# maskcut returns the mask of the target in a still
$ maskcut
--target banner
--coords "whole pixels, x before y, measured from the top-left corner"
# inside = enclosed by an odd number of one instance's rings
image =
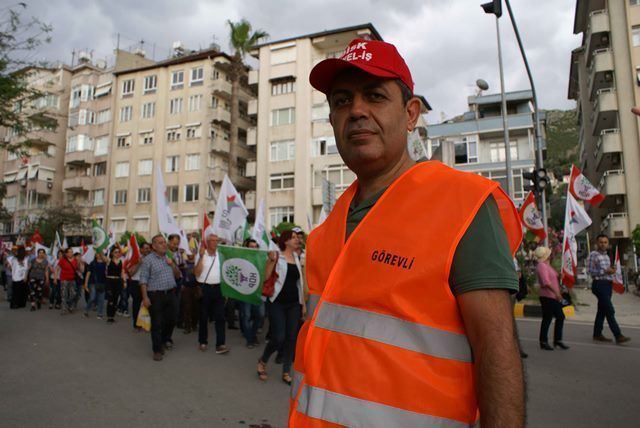
[[[172,234],[177,234],[181,237],[179,245],[179,248],[184,249],[187,255],[191,254],[188,241],[184,232],[178,225],[175,220],[167,201],[166,190],[163,177],[160,166],[156,165],[155,196],[156,211],[158,219],[158,225],[159,231],[167,237]]]
[[[212,226],[214,233],[219,237],[229,243],[237,243],[242,242],[245,225],[248,212],[242,200],[241,196],[237,191],[226,174],[225,174],[218,198]]]
[[[235,247],[220,245],[218,247],[218,253],[221,269],[221,291],[223,296],[257,305],[262,303],[262,285],[265,279],[265,271],[267,259],[267,251],[240,247]]]
[[[564,230],[562,267],[563,265],[562,279],[562,283],[571,288],[575,283],[577,267],[577,248],[576,235],[591,225],[592,222],[585,210],[575,199],[569,191],[567,195]],[[565,267],[570,261],[571,267],[570,273]]]
[[[592,205],[597,205],[604,200],[604,196],[598,191],[582,173],[578,168],[572,165],[570,178],[569,189],[574,198],[586,201],[587,202]]]
[[[251,238],[257,241],[259,245],[261,250],[277,250],[277,247],[270,238],[268,232],[267,234],[265,219],[265,203],[263,197],[260,201],[258,208],[256,212],[255,223],[252,231]]]
[[[616,270],[613,280],[613,290],[620,294],[624,294],[625,290],[620,259],[618,249],[616,246],[615,257],[615,264],[614,266]]]
[[[129,268],[137,264],[140,260],[140,251],[139,247],[135,233],[131,233],[129,238],[128,249],[123,265],[123,267],[127,273]]]
[[[96,252],[103,253],[105,249],[109,246],[110,241],[108,236],[106,232],[99,224],[96,219],[92,219],[92,232],[93,246]]]
[[[544,240],[547,235],[544,229],[543,221],[541,213],[536,207],[535,198],[532,192],[529,192],[522,205],[519,210],[519,215],[522,223],[526,228],[530,230],[538,237],[540,241]]]

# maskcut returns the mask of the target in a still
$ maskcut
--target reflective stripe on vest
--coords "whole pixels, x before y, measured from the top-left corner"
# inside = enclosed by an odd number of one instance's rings
[[[304,378],[303,374],[294,370],[293,369],[293,374],[292,378],[293,378],[291,386],[290,395],[291,399],[295,400],[296,397],[301,384]]]
[[[314,322],[315,326],[328,330],[376,341],[408,350],[436,357],[467,362],[473,362],[471,349],[466,336],[414,323],[394,317],[325,301],[321,306]]]
[[[315,294],[309,293],[309,298],[307,304],[308,306],[307,310],[308,318],[311,318],[320,299],[320,295],[319,294]]]
[[[304,385],[299,397],[297,411],[309,417],[349,427],[377,427],[392,428],[429,427],[457,428],[470,427],[470,425],[459,421],[430,415],[422,414],[393,407],[336,393],[315,387]]]

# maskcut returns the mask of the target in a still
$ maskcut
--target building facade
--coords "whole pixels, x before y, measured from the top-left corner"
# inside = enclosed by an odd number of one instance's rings
[[[568,98],[576,100],[580,133],[580,165],[585,175],[605,195],[605,199],[598,207],[587,207],[593,222],[591,228],[592,236],[602,233],[608,234],[614,245],[621,245],[624,260],[633,260],[630,238],[633,229],[640,224],[640,134],[638,119],[629,110],[634,106],[640,105],[640,0],[576,0],[574,34],[582,34],[581,46],[572,51]]]
[[[429,157],[435,157],[447,164],[463,171],[475,172],[500,183],[506,189],[506,166],[505,161],[506,153],[501,112],[501,94],[468,96],[469,111],[454,119],[439,124],[427,125]],[[514,189],[513,198],[517,206],[528,193],[524,189],[522,173],[532,170],[535,166],[535,141],[532,92],[527,90],[506,93],[507,107],[507,122]]]
[[[313,66],[326,58],[339,56],[353,38],[383,40],[371,24],[294,37],[258,45],[251,53],[259,62],[258,70],[250,71],[249,84],[257,87],[258,98],[250,108],[250,114],[257,114],[257,128],[250,131],[251,139],[256,142],[257,161],[247,170],[257,175],[257,200],[265,199],[267,227],[273,227],[284,221],[297,223],[305,229],[318,221],[323,204],[323,180],[334,184],[337,197],[357,178],[340,158],[332,128],[329,122],[329,107],[324,94],[311,87],[308,77]],[[429,107],[422,97],[425,113]]]

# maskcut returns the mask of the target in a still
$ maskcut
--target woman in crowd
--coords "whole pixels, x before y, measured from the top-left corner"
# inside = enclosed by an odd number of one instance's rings
[[[271,336],[258,363],[257,370],[260,380],[267,380],[266,366],[271,355],[282,347],[283,367],[282,380],[289,385],[293,379],[290,374],[299,322],[306,313],[306,308],[304,300],[304,290],[301,267],[298,253],[301,243],[297,234],[292,231],[285,231],[280,235],[278,243],[280,255],[270,252],[266,275],[267,279],[271,275],[274,261],[277,275],[273,296],[269,297],[270,305],[269,319],[271,327]]]
[[[258,327],[262,324],[262,320],[264,316],[264,303],[257,305],[246,302],[239,301],[240,319],[241,330],[246,341],[246,345],[249,349],[253,349],[258,345],[257,332]],[[248,248],[259,249],[258,242],[248,237],[244,242],[243,246]]]
[[[53,309],[55,304],[55,309],[61,309],[61,288],[59,278],[59,271],[58,267],[61,260],[63,256],[63,251],[59,250],[57,254],[50,267],[49,272],[50,280],[51,284],[49,296],[49,303],[50,301],[49,309]]]
[[[184,270],[183,273],[184,274],[181,292],[181,299],[180,301],[183,319],[183,334],[189,334],[193,331],[197,331],[198,320],[200,313],[199,294],[200,290],[198,286],[194,272],[195,265],[194,261],[195,257],[194,253],[193,253],[186,257]]]
[[[89,264],[83,287],[85,292],[90,295],[85,307],[84,317],[87,318],[93,305],[96,305],[97,311],[97,319],[99,320],[103,319],[104,313],[104,307],[106,284],[106,271],[107,265],[105,257],[102,253],[99,252],[95,254],[95,259]]]
[[[114,317],[116,313],[118,297],[120,295],[124,282],[124,275],[121,257],[121,251],[118,247],[114,247],[111,251],[110,256],[110,260],[106,269],[106,286],[107,308],[107,323],[111,324],[114,323]]]
[[[45,250],[41,248],[37,252],[37,257],[32,262],[28,273],[29,283],[29,295],[31,306],[31,312],[41,308],[41,302],[44,288],[49,286],[49,264]]]
[[[552,320],[555,316],[554,337],[553,346],[565,350],[570,348],[562,343],[563,325],[565,317],[562,308],[562,297],[558,279],[558,274],[550,264],[549,259],[551,255],[551,249],[541,246],[535,249],[534,256],[537,261],[536,272],[540,288],[539,294],[543,315],[540,331],[539,339],[541,349],[551,351],[555,349],[548,344],[548,331]]]
[[[26,251],[24,246],[18,246],[14,257],[9,259],[9,266],[11,270],[12,280],[12,291],[11,295],[10,308],[13,309],[21,308],[26,306],[27,294],[27,274],[29,267],[28,261],[26,258]]]

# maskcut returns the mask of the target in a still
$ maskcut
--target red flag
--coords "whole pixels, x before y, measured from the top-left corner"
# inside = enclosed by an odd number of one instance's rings
[[[83,255],[87,253],[88,248],[85,244],[84,239],[81,239],[81,243],[80,245],[82,249],[82,253]]]
[[[534,233],[540,240],[544,240],[547,235],[545,232],[541,214],[536,206],[535,199],[533,193],[529,192],[522,205],[519,210],[519,214],[522,224]]]
[[[572,165],[569,188],[570,193],[577,199],[583,200],[592,205],[597,205],[604,200],[605,197],[596,189],[575,165]]]
[[[40,233],[38,228],[36,228],[31,238],[31,242],[35,244],[36,243],[43,244],[43,239]]]
[[[136,264],[140,261],[140,250],[134,233],[130,233],[129,246],[125,260],[123,264],[123,267],[128,273],[128,269]]]
[[[615,266],[616,271],[614,275],[613,282],[613,290],[619,294],[623,294],[625,290],[622,274],[621,264],[619,256],[618,247],[616,247],[615,256]]]
[[[563,251],[562,264],[562,276],[561,280],[563,284],[570,288],[572,288],[575,283],[576,273],[576,263],[574,263],[572,252],[570,246],[569,240],[565,240]]]
[[[211,223],[207,214],[205,210],[203,217],[203,223],[201,240],[201,244],[203,248],[206,248],[206,239],[207,229],[211,228]]]

